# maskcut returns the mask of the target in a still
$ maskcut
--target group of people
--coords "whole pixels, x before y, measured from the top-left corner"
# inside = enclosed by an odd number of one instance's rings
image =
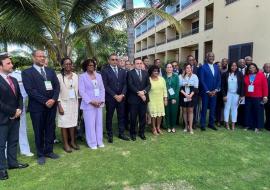
[[[161,59],[155,59],[153,64],[148,58],[135,58],[132,62],[128,60],[123,61],[115,54],[111,54],[108,59],[108,64],[103,66],[101,70],[97,72],[97,61],[93,59],[86,59],[82,64],[82,73],[76,74],[73,70],[73,61],[69,58],[62,58],[61,63],[61,70],[58,74],[53,70],[46,66],[46,60],[45,51],[37,50],[32,53],[33,65],[22,72],[14,71],[12,61],[8,54],[0,54],[0,180],[8,179],[7,169],[26,168],[28,164],[19,163],[17,159],[17,145],[19,141],[21,153],[27,156],[34,156],[30,151],[25,124],[26,102],[34,130],[37,161],[39,165],[45,164],[46,158],[55,159],[60,157],[53,152],[56,125],[61,129],[63,148],[66,153],[81,149],[76,142],[76,129],[82,110],[82,117],[84,122],[86,142],[91,149],[103,148],[103,106],[106,112],[105,125],[108,143],[113,143],[113,115],[117,112],[117,126],[119,139],[126,141],[136,141],[137,135],[141,140],[146,140],[145,131],[146,123],[151,124],[152,133],[156,136],[163,134],[162,127],[170,133],[175,133],[181,117],[184,121],[184,132],[194,133],[193,129],[200,123],[201,130],[205,131],[207,126],[212,129],[216,131],[215,122],[219,123],[224,122],[226,128],[234,130],[237,123],[247,129],[252,129],[257,132],[264,127],[270,130],[270,106],[268,102],[270,79],[270,63],[265,64],[261,72],[249,56],[236,62],[230,62],[225,58],[220,62],[214,62],[216,56],[211,52],[207,53],[204,65],[198,64],[193,56],[189,55],[182,69],[177,61],[170,62],[162,67]],[[209,121],[207,125],[206,119],[209,108]],[[264,124],[264,108],[266,117]],[[129,130],[129,136],[124,132]],[[228,121],[231,117],[231,125]]]

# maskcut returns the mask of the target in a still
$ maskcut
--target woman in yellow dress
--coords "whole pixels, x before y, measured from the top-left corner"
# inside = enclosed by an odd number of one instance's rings
[[[152,122],[152,130],[154,135],[162,134],[162,132],[160,128],[162,120],[162,117],[165,116],[165,111],[164,104],[166,107],[167,103],[167,92],[166,83],[164,79],[160,76],[159,75],[160,70],[158,66],[153,65],[149,68],[148,72],[150,77],[151,89],[149,92],[149,102],[148,107]]]

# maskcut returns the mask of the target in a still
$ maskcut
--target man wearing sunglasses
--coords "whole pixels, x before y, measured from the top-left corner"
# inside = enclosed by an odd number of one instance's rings
[[[109,64],[103,68],[101,72],[105,89],[105,93],[106,115],[106,128],[108,137],[108,141],[109,143],[113,143],[113,136],[112,121],[115,110],[116,108],[118,123],[119,135],[118,137],[123,140],[127,141],[131,140],[124,134],[125,126],[125,98],[127,90],[126,74],[125,70],[117,66],[118,64],[118,56],[115,54],[111,54],[108,60]]]

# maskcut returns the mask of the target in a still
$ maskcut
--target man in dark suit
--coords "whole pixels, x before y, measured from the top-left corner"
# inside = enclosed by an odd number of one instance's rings
[[[237,125],[239,125],[243,127],[246,127],[245,120],[246,120],[245,115],[245,105],[243,100],[242,100],[239,105],[238,108],[237,123]],[[243,75],[243,77],[246,73],[247,67],[246,63],[244,59],[239,59],[238,64],[239,70]]]
[[[128,93],[129,91],[128,101],[130,109],[130,116],[131,120],[130,125],[130,135],[132,140],[135,141],[136,139],[136,133],[137,119],[139,116],[139,136],[142,140],[146,140],[146,138],[144,134],[145,129],[146,119],[147,104],[149,100],[148,93],[150,90],[151,86],[148,74],[146,71],[142,70],[143,63],[141,59],[140,58],[136,58],[135,60],[134,58],[134,65],[135,69],[134,69],[128,73]]]
[[[215,58],[214,53],[210,52],[208,52],[206,57],[206,61],[199,71],[200,93],[202,100],[201,121],[200,120],[201,126],[201,130],[205,132],[206,122],[206,118],[208,106],[210,111],[209,116],[209,128],[214,129],[212,130],[217,130],[217,129],[214,125],[215,117],[215,113],[217,96],[217,92],[219,92],[221,87],[221,78],[218,66],[214,64],[214,60]]]
[[[265,121],[265,129],[270,130],[270,103],[269,101],[264,105],[265,111],[266,120]],[[270,63],[265,63],[263,69],[264,69],[264,73],[267,79],[268,83],[268,100],[270,99]]]
[[[0,118],[0,180],[4,180],[8,179],[7,169],[25,168],[28,167],[28,164],[24,164],[18,163],[17,158],[17,146],[19,138],[19,133],[20,117],[22,112],[23,106],[23,99],[19,87],[17,80],[9,75],[12,71],[13,65],[10,58],[7,54],[1,54],[0,57]],[[7,153],[5,155],[5,148]]]
[[[127,74],[125,70],[122,69],[117,66],[118,60],[118,56],[115,54],[111,54],[109,57],[109,64],[104,67],[101,72],[102,77],[105,89],[105,93],[106,115],[106,128],[108,137],[108,141],[109,143],[113,143],[113,136],[112,121],[115,110],[116,108],[117,112],[118,125],[119,131],[119,135],[118,137],[123,140],[129,141],[129,138],[124,134],[125,126],[125,98],[127,90],[127,85],[126,78]]]
[[[57,154],[53,153],[54,131],[56,112],[57,107],[56,103],[58,99],[60,88],[58,80],[56,74],[53,70],[49,68],[44,66],[45,60],[45,55],[44,51],[37,50],[32,53],[33,62],[33,66],[27,69],[22,72],[22,80],[26,91],[29,97],[29,102],[28,109],[30,113],[31,118],[35,136],[35,142],[37,153],[38,158],[37,162],[41,165],[45,164],[45,157],[53,159],[58,159],[59,157]]]

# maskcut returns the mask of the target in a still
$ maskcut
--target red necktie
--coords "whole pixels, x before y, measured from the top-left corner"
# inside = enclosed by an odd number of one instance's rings
[[[10,76],[8,76],[7,79],[9,82],[9,84],[14,94],[15,96],[16,94],[15,87],[13,82]]]

